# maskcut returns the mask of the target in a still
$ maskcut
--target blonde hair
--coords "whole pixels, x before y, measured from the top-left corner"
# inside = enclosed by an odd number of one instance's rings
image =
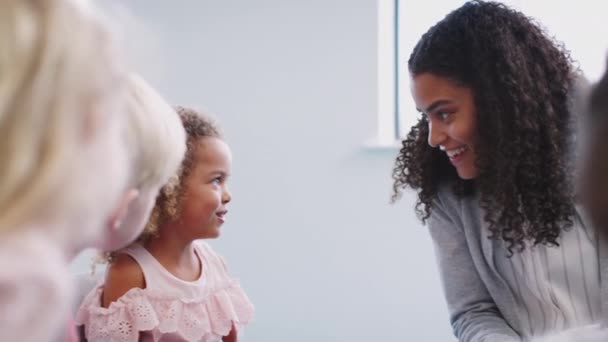
[[[113,205],[120,192],[105,190],[103,185],[92,184],[95,180],[105,177],[102,173],[90,175],[92,169],[102,163],[94,152],[120,146],[118,142],[106,143],[122,126],[116,117],[120,115],[123,78],[113,46],[112,36],[108,28],[93,15],[94,11],[89,3],[66,0],[40,0],[36,1],[2,0],[0,4],[0,137],[0,234],[32,221],[62,218],[68,215],[85,217],[96,208],[100,216]],[[116,163],[122,163],[121,151],[113,150]],[[126,183],[126,171],[117,172],[114,176],[123,175]],[[123,167],[111,165],[112,171]],[[118,179],[115,188],[120,188]]]
[[[127,116],[128,126],[127,136],[133,168],[131,186],[141,189],[157,188],[166,183],[179,167],[186,150],[186,136],[179,117],[173,108],[142,78],[135,74],[130,74],[128,78]]]
[[[190,173],[193,167],[194,151],[196,146],[202,138],[209,137],[222,138],[222,134],[216,121],[209,115],[195,109],[177,106],[176,110],[180,118],[186,133],[187,147],[184,159],[179,169],[161,189],[150,218],[137,241],[143,242],[153,236],[157,235],[159,227],[168,222],[178,218],[180,211],[180,202],[183,191],[182,187],[183,181]]]

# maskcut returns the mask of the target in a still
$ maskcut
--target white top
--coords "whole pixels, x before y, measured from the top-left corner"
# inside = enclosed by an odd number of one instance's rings
[[[527,245],[525,250],[521,252],[514,251],[513,255],[509,257],[503,241],[483,239],[483,243],[492,243],[496,252],[493,259],[496,269],[503,277],[515,298],[518,314],[521,319],[523,331],[520,332],[522,336],[537,336],[552,332],[597,322],[601,319],[600,286],[598,244],[591,228],[586,228],[578,214],[571,229],[562,231],[558,240],[560,246],[551,246],[541,245],[533,246]]]

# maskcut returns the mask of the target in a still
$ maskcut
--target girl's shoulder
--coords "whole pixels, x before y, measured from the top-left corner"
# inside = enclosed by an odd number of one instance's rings
[[[102,286],[97,287],[86,297],[76,316],[77,324],[85,326],[85,334],[90,341],[103,340],[137,341],[139,331],[151,331],[155,334],[167,334],[173,336],[179,336],[179,340],[198,341],[205,336],[226,336],[235,324],[238,327],[246,324],[252,319],[254,312],[253,306],[237,281],[226,278],[217,278],[222,281],[214,282],[212,287],[204,287],[199,295],[187,297],[183,293],[175,292],[170,293],[162,289],[131,287],[115,301],[104,307],[100,306],[102,294],[107,290]],[[124,261],[117,266],[115,274],[118,278],[121,274],[132,276],[133,264]],[[207,261],[214,255],[220,258],[206,243],[196,242],[195,249],[204,254]],[[125,286],[123,290],[130,286]]]
[[[119,254],[113,262],[108,267],[106,274],[101,301],[103,307],[108,307],[110,303],[114,302],[124,295],[130,290],[134,288],[138,288],[142,289],[146,287],[144,274],[142,269],[138,262],[129,255],[125,254]]]

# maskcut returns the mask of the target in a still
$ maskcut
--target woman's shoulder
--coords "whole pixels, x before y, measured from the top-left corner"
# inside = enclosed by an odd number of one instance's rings
[[[458,211],[457,209],[462,206],[462,201],[466,199],[456,193],[455,187],[453,183],[443,183],[438,185],[433,204],[431,211],[431,215],[443,214],[451,216],[456,215]]]
[[[463,222],[479,222],[478,218],[483,216],[483,211],[479,205],[479,194],[471,190],[469,194],[457,190],[453,183],[444,183],[439,186],[432,205],[429,220],[429,227],[439,227],[441,231],[445,231],[448,227],[452,230],[463,231],[466,229],[478,230],[479,229],[468,224],[463,224]]]
[[[480,194],[473,183],[458,185],[453,182],[444,182],[436,186],[438,187],[435,195],[434,204],[445,209],[450,208],[473,207],[479,207]]]

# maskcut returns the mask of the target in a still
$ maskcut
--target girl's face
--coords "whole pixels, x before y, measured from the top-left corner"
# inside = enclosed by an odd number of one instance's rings
[[[183,194],[181,200],[181,212],[175,226],[181,231],[181,235],[190,239],[215,238],[219,236],[221,227],[225,221],[227,212],[226,205],[231,201],[231,195],[227,186],[227,181],[231,171],[232,156],[229,148],[225,142],[218,138],[210,137],[204,137],[196,144],[193,153],[192,170],[183,182]]]
[[[476,154],[474,149],[477,129],[476,114],[472,90],[466,87],[460,86],[448,79],[429,73],[423,73],[413,78],[411,90],[417,108],[427,119],[429,132],[428,141],[430,146],[440,148],[455,168],[460,178],[465,179],[473,179],[479,174],[475,164]]]

